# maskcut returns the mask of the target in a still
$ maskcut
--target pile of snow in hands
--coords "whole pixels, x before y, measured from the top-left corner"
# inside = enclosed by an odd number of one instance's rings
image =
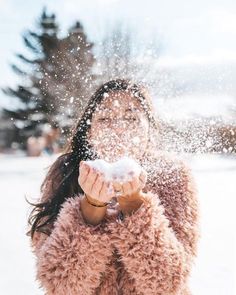
[[[105,160],[99,159],[86,161],[86,162],[89,166],[94,168],[96,169],[100,172],[104,174],[104,178],[108,181],[114,181],[122,183],[128,181],[132,180],[132,178],[140,175],[142,169],[140,165],[133,159],[126,156],[121,158],[117,161],[112,163],[106,162]]]

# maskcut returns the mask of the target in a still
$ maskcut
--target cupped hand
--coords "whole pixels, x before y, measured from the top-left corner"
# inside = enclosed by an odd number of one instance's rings
[[[114,175],[113,179],[113,185],[115,192],[119,192],[119,195],[123,197],[127,196],[131,196],[138,193],[145,187],[147,179],[147,172],[143,169],[142,169],[139,175],[135,175],[134,172],[130,172],[129,175],[130,179],[129,180],[123,179],[121,182],[120,178],[118,181],[115,177]]]
[[[147,173],[146,171],[142,169],[140,175],[138,176],[133,176],[130,181],[125,181],[122,183],[113,183],[114,188],[115,186],[115,191],[119,191],[119,195],[117,198],[118,203],[120,208],[123,213],[123,214],[127,215],[131,214],[137,210],[142,204],[145,200],[144,195],[145,195],[142,191],[142,190],[145,186],[147,179]]]
[[[106,181],[104,177],[104,174],[100,172],[94,168],[89,166],[85,161],[81,161],[80,163],[79,172],[78,182],[85,194],[94,200],[95,200],[97,205],[99,204],[103,204],[109,202],[115,195],[114,189],[111,181]]]

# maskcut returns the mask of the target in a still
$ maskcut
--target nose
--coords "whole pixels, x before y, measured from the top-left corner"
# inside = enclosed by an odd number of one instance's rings
[[[124,132],[124,130],[120,128],[119,127],[116,131],[116,133],[118,137],[119,141],[120,140],[122,135]]]
[[[120,128],[124,126],[124,123],[122,119],[123,118],[115,117],[111,120],[111,124],[113,128]]]
[[[114,127],[116,134],[121,135],[124,133],[126,128],[128,127],[126,126],[125,126],[124,122],[117,120],[118,121],[114,124],[113,128]]]

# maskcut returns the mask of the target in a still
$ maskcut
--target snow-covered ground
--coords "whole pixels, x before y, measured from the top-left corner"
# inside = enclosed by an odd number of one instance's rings
[[[236,182],[236,157],[229,156],[205,155],[197,155],[193,157],[183,156],[193,169],[198,185],[200,205],[201,205],[201,223],[202,237],[199,244],[199,254],[194,267],[190,281],[191,288],[194,295],[230,295],[234,294],[234,278],[235,236],[235,222],[234,217],[236,193],[235,180]],[[1,198],[0,230],[1,234],[0,253],[0,294],[7,295],[41,295],[44,293],[38,288],[38,284],[35,280],[35,259],[29,247],[29,238],[24,235],[27,229],[26,222],[30,209],[24,197],[31,201],[39,195],[39,187],[47,170],[47,167],[51,164],[55,157],[28,158],[21,156],[0,156],[0,176]]]

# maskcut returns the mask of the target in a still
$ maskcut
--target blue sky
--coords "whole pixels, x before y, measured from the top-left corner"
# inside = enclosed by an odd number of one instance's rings
[[[21,36],[24,31],[35,27],[36,21],[44,5],[51,12],[55,12],[64,30],[69,26],[77,19],[81,20],[91,39],[99,39],[104,29],[116,20],[120,20],[130,24],[142,33],[144,42],[156,35],[162,36],[165,44],[165,50],[163,53],[163,60],[172,62],[180,60],[199,60],[203,61],[229,59],[236,60],[236,0],[197,0],[199,1],[187,0],[172,1],[168,0],[147,0],[143,1],[131,0],[84,0],[78,1],[74,0],[66,1],[60,0],[54,1],[50,0],[46,1],[40,0],[31,1],[27,0],[22,1],[18,0],[0,0],[0,78],[0,87],[7,85],[14,85],[16,82],[16,77],[12,72],[9,66],[10,62],[14,61],[14,53],[25,51]]]

